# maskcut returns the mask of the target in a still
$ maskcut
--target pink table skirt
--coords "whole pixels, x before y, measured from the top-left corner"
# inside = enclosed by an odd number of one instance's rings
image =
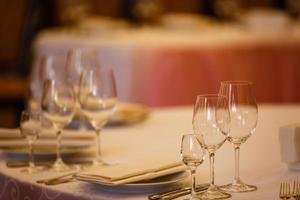
[[[189,47],[190,48],[166,48],[152,49],[151,58],[145,59],[145,55],[140,58],[136,63],[135,81],[134,88],[134,101],[143,103],[149,106],[169,106],[176,105],[193,104],[196,94],[217,93],[221,80],[248,80],[255,83],[257,101],[260,103],[266,102],[275,103],[300,103],[300,44],[283,44],[258,44],[242,46],[227,46],[215,48],[206,48],[202,49]],[[146,52],[141,51],[141,54]]]

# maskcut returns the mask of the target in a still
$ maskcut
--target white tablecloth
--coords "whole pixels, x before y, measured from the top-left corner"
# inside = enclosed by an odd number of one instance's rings
[[[278,195],[279,187],[281,181],[291,181],[296,179],[300,179],[300,170],[292,172],[288,170],[286,164],[281,162],[278,135],[278,130],[280,126],[292,123],[300,122],[300,105],[284,105],[280,106],[270,105],[261,105],[259,108],[259,117],[257,131],[245,144],[241,146],[241,177],[244,181],[258,186],[258,190],[254,192],[238,194],[233,194],[232,199],[247,200],[262,200],[260,199],[272,200],[279,199]],[[192,119],[192,107],[176,107],[153,110],[148,120],[142,123],[126,127],[121,127],[107,128],[103,130],[103,158],[109,161],[126,162],[137,159],[145,159],[149,157],[157,156],[162,158],[168,156],[179,157],[180,142],[182,134],[192,132],[191,117]],[[147,199],[147,194],[152,192],[144,192],[141,190],[139,194],[130,194],[119,191],[108,191],[96,185],[82,182],[74,182],[51,186],[37,185],[35,181],[42,178],[53,176],[53,173],[47,172],[31,175],[19,173],[19,169],[6,168],[4,159],[0,163],[0,199],[98,199],[106,200],[111,199]],[[229,143],[225,143],[217,152],[215,161],[216,169],[215,176],[217,185],[228,183],[232,179],[234,172],[234,155],[233,148]],[[207,182],[209,178],[209,164],[208,159],[198,168],[197,175],[197,183]]]

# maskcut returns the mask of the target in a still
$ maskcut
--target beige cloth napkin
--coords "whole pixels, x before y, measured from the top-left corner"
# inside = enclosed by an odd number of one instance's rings
[[[93,131],[88,131],[68,130],[64,130],[62,134],[62,146],[67,147],[89,146],[93,144],[95,135]],[[27,141],[21,136],[20,131],[19,129],[14,129],[0,128],[0,148],[8,148],[21,147],[28,146]],[[44,148],[51,146],[51,147],[55,147],[56,145],[56,134],[55,130],[51,129],[44,129],[40,134],[38,139],[33,146],[37,147]]]
[[[77,179],[87,181],[93,182],[97,182],[101,184],[110,185],[117,185],[131,183],[155,178],[179,172],[185,171],[187,167],[180,161],[178,160],[163,158],[160,159],[156,158],[150,158],[146,160],[137,161],[124,164],[113,165],[91,170],[77,174]]]
[[[69,130],[64,130],[62,136],[63,138],[70,139],[90,139],[94,138],[95,133],[94,135],[93,131],[87,131]],[[0,140],[7,139],[22,139],[22,137],[20,133],[20,130],[16,128],[8,129],[10,128],[0,128]],[[44,139],[54,139],[56,136],[56,131],[53,129],[46,128],[48,129],[43,129],[41,133],[40,134],[39,138]]]

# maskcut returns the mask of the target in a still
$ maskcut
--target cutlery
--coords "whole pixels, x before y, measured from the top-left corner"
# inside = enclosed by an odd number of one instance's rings
[[[184,187],[176,189],[175,189],[165,192],[158,193],[150,195],[148,197],[149,200],[156,200],[160,199],[169,200],[177,198],[181,196],[183,196],[187,195],[191,193],[191,187],[186,186],[188,187]],[[196,191],[198,192],[206,190],[209,186],[209,184],[202,184],[197,186],[196,187]]]
[[[280,188],[279,197],[284,200],[287,200],[291,198],[292,196],[290,190],[290,184],[286,183],[281,183]]]
[[[74,179],[74,175],[79,172],[77,170],[76,172],[72,172],[57,176],[50,178],[38,180],[35,182],[42,184],[50,185],[54,185],[68,182],[72,181]]]
[[[294,181],[293,184],[293,190],[292,195],[296,200],[300,200],[300,181],[298,180],[296,181]]]

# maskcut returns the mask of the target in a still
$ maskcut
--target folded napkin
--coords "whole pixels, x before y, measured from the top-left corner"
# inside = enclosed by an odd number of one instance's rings
[[[96,182],[107,185],[117,185],[131,183],[140,181],[147,180],[159,177],[166,175],[172,174],[186,170],[186,166],[182,164],[182,162],[178,160],[152,158],[154,159],[150,159],[133,162],[128,163],[109,166],[97,169],[95,169],[83,172],[76,175],[77,179],[85,181]]]
[[[68,139],[93,139],[95,134],[91,131],[87,131],[71,130],[63,130],[62,137]],[[4,128],[0,128],[0,140],[7,139],[22,139],[21,132],[20,134],[20,129],[15,128],[15,129]],[[56,131],[53,129],[51,129],[47,128],[42,130],[39,136],[39,138],[44,139],[54,139],[56,136]]]
[[[93,144],[94,142],[94,135],[93,131],[88,131],[68,130],[64,130],[62,134],[63,139],[62,142],[62,146],[65,147],[76,147],[89,146]],[[27,147],[28,145],[26,140],[22,137],[19,129],[14,129],[0,128],[0,148],[2,149]],[[40,134],[38,139],[34,144],[35,148],[40,147],[37,150],[45,151],[43,149],[51,148],[56,146],[56,134],[55,130],[51,129],[44,129]]]
[[[292,124],[281,127],[280,126],[279,133],[279,137],[281,153],[281,157],[283,162],[287,163],[292,166],[296,165],[294,164],[300,162],[300,123],[298,124]]]

